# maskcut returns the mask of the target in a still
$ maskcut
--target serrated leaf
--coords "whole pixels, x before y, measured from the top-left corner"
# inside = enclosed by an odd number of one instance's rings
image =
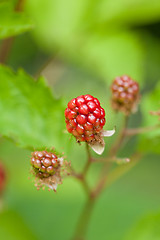
[[[130,232],[125,239],[126,240],[159,240],[160,238],[160,227],[159,229],[160,223],[160,213],[155,214],[151,215],[150,215],[142,219]]]
[[[23,221],[23,220],[16,212],[9,210],[0,213],[0,233],[1,239],[12,240],[27,240],[29,239],[34,240],[38,239],[36,237],[31,231],[25,224]]]
[[[0,134],[13,139],[17,142],[19,146],[27,148],[34,148],[55,147],[59,151],[64,150],[65,145],[65,141],[66,135],[68,139],[68,135],[64,133],[65,126],[64,115],[64,108],[62,100],[56,100],[53,96],[49,88],[47,87],[44,79],[40,78],[36,81],[29,76],[24,71],[20,70],[16,73],[15,73],[8,68],[0,65],[0,87],[1,91],[0,98],[0,110],[1,114],[0,123]]]
[[[28,17],[23,13],[18,12],[14,12],[14,10],[11,2],[2,2],[4,3],[0,3],[0,39],[6,38],[20,34],[29,30],[33,28],[33,23],[29,17]]]

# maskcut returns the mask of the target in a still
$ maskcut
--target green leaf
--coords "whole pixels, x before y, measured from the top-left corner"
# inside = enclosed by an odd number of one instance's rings
[[[151,215],[150,215],[142,219],[131,231],[125,239],[126,240],[159,240],[160,238],[160,213],[157,214]]]
[[[19,146],[27,148],[34,148],[55,147],[58,151],[62,151],[66,146],[65,139],[69,137],[64,132],[65,128],[64,113],[65,108],[63,104],[62,100],[56,100],[52,95],[51,90],[47,87],[43,78],[40,78],[36,81],[26,74],[24,71],[20,70],[16,73],[12,72],[8,67],[0,66],[0,87],[1,91],[0,98],[0,110],[1,114],[0,123],[0,133],[4,136],[8,137],[15,140]]]
[[[23,13],[18,12],[14,12],[14,10],[11,2],[2,2],[4,3],[0,3],[0,39],[6,38],[20,34],[29,30],[33,28],[33,23],[29,17],[28,17]]]
[[[29,240],[27,239],[35,240],[37,239],[28,227],[23,221],[23,220],[16,212],[9,210],[0,213],[0,227],[1,239],[12,240]]]

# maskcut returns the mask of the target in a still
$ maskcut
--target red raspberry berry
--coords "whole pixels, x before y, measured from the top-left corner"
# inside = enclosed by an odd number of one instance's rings
[[[114,110],[122,111],[127,115],[136,110],[136,108],[139,98],[139,86],[137,82],[133,80],[128,76],[125,75],[120,77],[115,78],[111,86],[112,96],[112,106]]]
[[[88,94],[87,95],[83,95],[79,96],[78,97],[73,99],[68,103],[68,107],[65,111],[65,115],[66,127],[69,133],[73,134],[79,142],[82,141],[89,142],[93,141],[94,138],[95,140],[95,135],[96,135],[102,130],[105,123],[105,113],[104,109],[100,106],[99,100]]]

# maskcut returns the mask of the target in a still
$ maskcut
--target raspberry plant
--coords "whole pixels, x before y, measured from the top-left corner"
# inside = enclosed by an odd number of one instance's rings
[[[105,189],[136,165],[149,151],[159,153],[160,122],[159,124],[160,108],[159,100],[160,84],[156,86],[154,91],[149,94],[144,94],[145,90],[142,80],[140,56],[141,52],[136,47],[137,39],[133,33],[129,32],[121,34],[109,35],[102,37],[102,33],[96,30],[104,16],[99,15],[98,9],[104,8],[100,5],[94,9],[94,3],[91,7],[96,13],[100,22],[96,22],[96,29],[91,20],[90,31],[86,33],[86,13],[82,12],[82,8],[75,6],[73,17],[71,25],[67,25],[69,21],[65,21],[65,28],[56,24],[63,23],[62,19],[55,20],[57,16],[64,16],[61,12],[56,15],[50,9],[53,5],[55,10],[59,5],[70,6],[64,1],[47,1],[39,0],[37,5],[34,1],[4,1],[0,5],[0,39],[2,39],[0,46],[0,87],[1,91],[0,98],[0,109],[1,113],[0,124],[0,136],[9,138],[20,147],[28,150],[32,153],[28,159],[28,175],[34,180],[34,184],[38,190],[45,187],[49,190],[51,198],[56,198],[53,192],[63,191],[63,183],[66,178],[72,178],[80,183],[86,196],[86,202],[80,216],[71,240],[86,240],[88,228],[94,208]],[[35,40],[49,49],[57,47],[62,50],[62,54],[54,56],[55,65],[58,58],[75,58],[86,66],[93,65],[92,71],[102,77],[105,91],[100,92],[91,81],[90,88],[84,89],[83,83],[76,93],[70,89],[72,84],[66,86],[70,91],[70,96],[60,93],[63,98],[54,96],[50,83],[45,77],[39,76],[49,67],[47,55],[47,64],[41,72],[38,68],[36,80],[21,69],[14,72],[9,66],[16,67],[12,62],[12,54],[17,56],[19,47],[25,51],[25,47],[18,44],[15,55],[14,50],[14,40],[16,43],[16,36],[30,30],[34,31]],[[28,56],[31,70],[33,63],[40,68],[41,63],[37,61],[36,56],[45,59],[45,56],[37,55],[35,50],[34,54],[21,54],[22,64]],[[6,183],[5,169],[0,164],[0,200],[4,199]],[[134,145],[131,153],[123,151],[127,142],[136,136],[138,147],[134,150]],[[133,124],[137,116],[137,111],[141,111],[142,123]],[[19,177],[23,168],[19,164],[15,164],[15,172]],[[78,154],[84,150],[86,159],[80,159]],[[82,28],[77,17],[83,16],[84,24]],[[44,7],[50,11],[44,11],[42,17],[38,8]],[[81,149],[75,157],[73,153],[77,148]],[[46,232],[45,222],[42,216],[43,226]],[[50,28],[46,25],[47,21],[52,24]],[[113,136],[114,137],[104,140],[104,137]],[[92,182],[88,177],[92,173]],[[65,9],[64,14],[71,13]],[[78,167],[73,166],[77,160]],[[27,2],[27,10],[23,10]],[[102,29],[107,25],[103,22]],[[113,130],[107,130],[109,125]],[[120,9],[124,3],[120,2]],[[61,68],[59,75],[64,71]],[[34,43],[29,46],[34,48]],[[131,74],[130,76],[120,74]],[[34,193],[38,195],[35,188]],[[33,187],[30,180],[30,187]],[[85,44],[81,44],[82,39]],[[54,217],[54,213],[49,214]],[[77,30],[74,34],[73,29]],[[80,46],[82,51],[78,50]]]

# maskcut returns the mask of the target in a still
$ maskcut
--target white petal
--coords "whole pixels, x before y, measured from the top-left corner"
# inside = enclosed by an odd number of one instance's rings
[[[115,129],[111,130],[102,130],[101,135],[101,136],[105,137],[109,137],[113,135],[115,133]]]
[[[63,163],[63,159],[64,161],[63,157],[59,158],[58,159],[61,166]]]
[[[55,190],[56,191],[58,185],[59,184],[55,183],[51,185],[46,184],[51,190]]]
[[[97,142],[93,143],[95,144],[89,144],[89,145],[93,150],[94,151],[98,154],[101,155],[103,153],[105,146],[104,144]]]

